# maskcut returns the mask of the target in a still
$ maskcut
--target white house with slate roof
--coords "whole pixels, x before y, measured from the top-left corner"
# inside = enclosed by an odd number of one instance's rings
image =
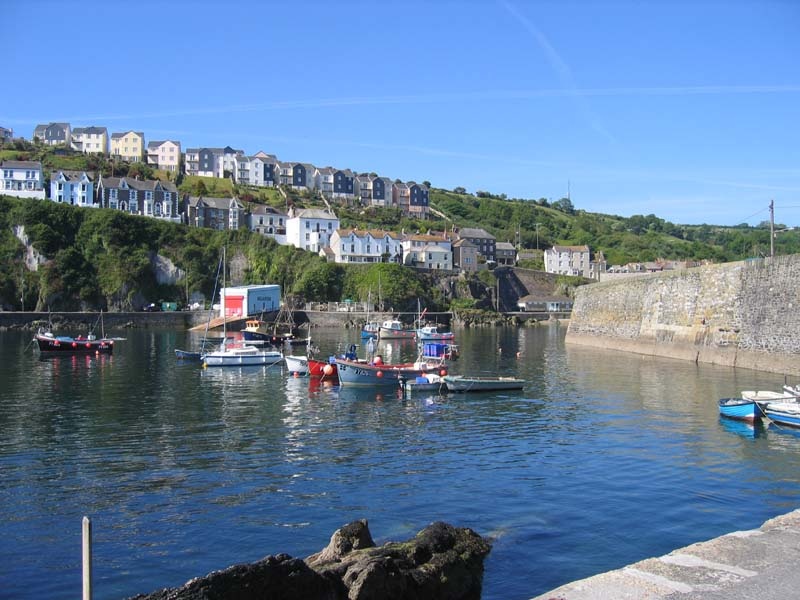
[[[70,147],[74,150],[86,153],[99,153],[108,154],[108,133],[106,127],[100,127],[92,126],[90,127],[77,127],[72,130]]]
[[[292,208],[289,212],[286,229],[287,243],[296,247],[317,253],[324,248],[330,246],[331,235],[339,228],[339,220],[333,213],[319,209],[303,209],[297,210]]]
[[[2,184],[0,188],[0,193],[11,196],[33,199],[45,199],[45,191],[42,184],[44,180],[41,163],[33,161],[13,161],[7,160],[0,163],[0,174],[2,174]]]
[[[331,237],[330,248],[334,256],[334,261],[338,263],[376,263],[385,261],[397,263],[401,263],[403,250],[400,235],[394,232],[374,229],[362,230],[345,228],[335,230]]]

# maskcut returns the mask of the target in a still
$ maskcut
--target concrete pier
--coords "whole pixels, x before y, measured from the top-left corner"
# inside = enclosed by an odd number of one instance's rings
[[[770,599],[781,600],[800,597],[800,570],[797,565],[800,554],[800,509],[772,519],[757,529],[736,532],[711,540],[690,545],[660,557],[647,559],[620,569],[567,584],[531,600],[721,600]]]

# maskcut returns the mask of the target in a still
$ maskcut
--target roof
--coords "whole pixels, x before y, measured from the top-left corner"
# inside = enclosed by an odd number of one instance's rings
[[[144,133],[130,130],[129,131],[123,132],[112,133],[111,139],[119,139],[131,133],[132,133],[142,138],[144,138]]]
[[[516,252],[516,248],[515,247],[512,243],[508,242],[497,242],[496,245],[496,250],[501,251],[499,250],[508,251],[512,251]]]
[[[457,233],[460,238],[479,238],[496,239],[495,236],[480,228],[461,228]]]
[[[468,239],[464,238],[462,238],[453,243],[453,247],[459,247],[457,248],[466,247],[471,247],[477,249],[477,246]]]
[[[587,245],[577,246],[564,246],[554,245],[552,250],[559,252],[589,252],[590,250]]]
[[[112,189],[121,187],[123,180],[128,187],[140,191],[154,191],[159,188],[166,192],[177,193],[177,187],[172,183],[159,180],[138,180],[134,178],[125,177],[121,178],[115,177],[102,177],[100,183],[102,187]]]
[[[106,134],[108,129],[104,127],[94,126],[89,127],[78,127],[73,129],[72,132],[77,135],[84,134]]]
[[[324,219],[337,220],[335,214],[329,212],[321,209],[300,209],[295,212],[295,218],[316,219]]]
[[[337,231],[339,237],[344,238],[353,234],[359,237],[365,237],[369,235],[376,239],[382,239],[388,236],[388,237],[399,240],[401,237],[399,233],[378,229],[369,229],[361,230],[350,228],[339,228]]]
[[[230,209],[232,203],[236,203],[237,208],[244,209],[243,205],[237,200],[234,198],[224,198],[202,197],[192,197],[190,196],[188,200],[188,205],[193,207],[204,206],[224,210]]]
[[[53,175],[56,177],[60,174],[64,176],[67,181],[72,181],[81,179],[84,175],[91,180],[95,179],[94,178],[94,172],[85,171],[65,170],[60,170]]]
[[[4,168],[19,169],[37,169],[41,170],[42,167],[41,162],[35,161],[18,161],[6,160],[1,163],[0,166]]]
[[[428,234],[412,234],[405,237],[409,240],[425,242],[434,242],[438,243],[443,242],[450,243],[450,239],[440,236]]]
[[[258,214],[270,215],[287,216],[285,212],[279,210],[271,206],[260,204],[250,204],[250,210],[251,214],[259,215]]]

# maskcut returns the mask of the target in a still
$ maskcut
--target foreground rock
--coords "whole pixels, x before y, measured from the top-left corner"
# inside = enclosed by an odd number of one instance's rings
[[[457,528],[442,522],[432,523],[407,542],[391,542],[377,548],[373,542],[366,519],[349,524],[336,531],[325,549],[303,560],[283,554],[267,557],[255,563],[233,566],[190,581],[180,588],[165,589],[151,594],[135,596],[135,600],[362,600],[379,598],[383,600],[471,600],[481,598],[483,563],[491,548],[490,543],[469,528]]]

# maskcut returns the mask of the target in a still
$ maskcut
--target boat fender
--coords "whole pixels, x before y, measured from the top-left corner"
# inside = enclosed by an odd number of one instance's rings
[[[376,377],[381,378],[383,377],[383,372],[379,370],[379,371],[376,372]]]
[[[441,369],[440,372],[440,376],[443,377],[447,375],[447,373],[446,369]]]

